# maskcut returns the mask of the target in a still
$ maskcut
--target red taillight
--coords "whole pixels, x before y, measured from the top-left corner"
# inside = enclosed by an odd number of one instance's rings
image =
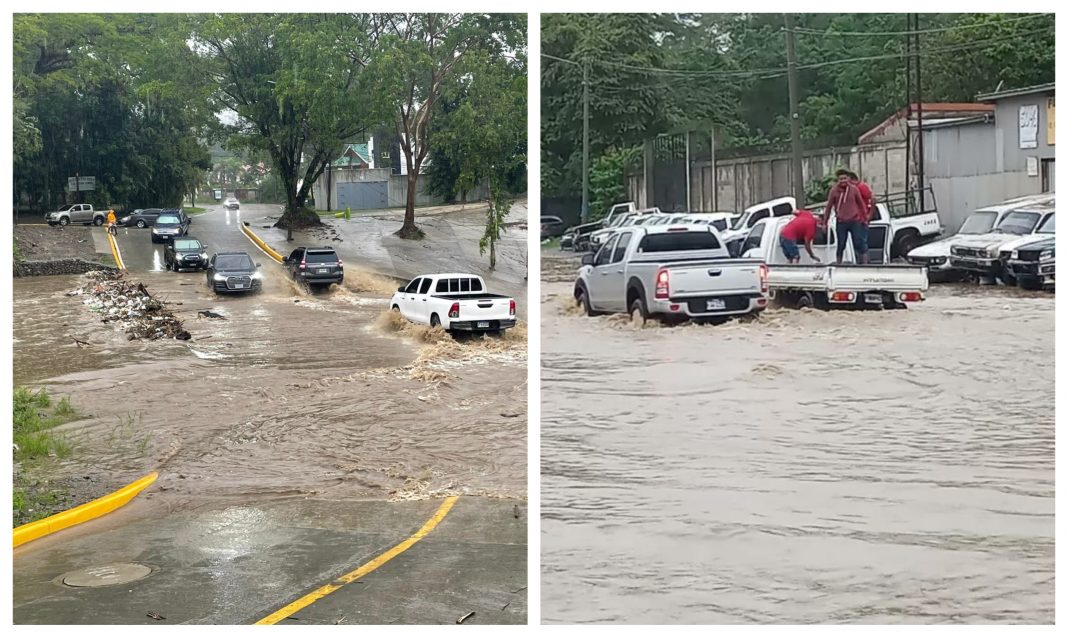
[[[449,317],[454,319],[459,318],[459,303],[457,302],[452,304],[448,313]]]
[[[899,300],[902,302],[915,302],[922,301],[923,297],[921,292],[904,292],[899,295]]]
[[[343,263],[341,258],[339,257],[337,261],[337,266],[338,268],[342,268],[343,267]]]
[[[851,292],[843,291],[837,291],[831,294],[831,302],[850,302],[854,301],[855,297],[855,293]]]
[[[511,299],[509,305],[509,312],[511,316],[515,316],[516,312],[516,305],[514,299]]]
[[[302,260],[299,267],[302,269],[306,268],[306,260]]]
[[[662,268],[657,271],[655,279],[656,283],[654,298],[659,299],[667,299],[669,296],[669,273],[667,269]]]
[[[760,290],[762,294],[767,294],[769,289],[768,286],[768,268],[766,264],[761,264],[758,269],[760,282]]]

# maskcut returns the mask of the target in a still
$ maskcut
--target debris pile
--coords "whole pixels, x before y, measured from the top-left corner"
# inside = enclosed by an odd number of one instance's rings
[[[87,284],[66,294],[84,297],[83,303],[96,313],[101,314],[103,323],[115,323],[129,335],[129,340],[173,338],[180,340],[190,340],[192,335],[183,328],[182,322],[157,299],[150,294],[142,283],[132,283],[125,280],[122,273],[113,271],[94,271],[86,274]]]

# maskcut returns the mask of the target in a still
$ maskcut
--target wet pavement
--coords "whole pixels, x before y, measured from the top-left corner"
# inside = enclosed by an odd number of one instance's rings
[[[120,229],[117,239],[130,279],[141,282],[183,321],[191,340],[130,341],[119,329],[101,323],[81,299],[66,294],[85,283],[80,276],[23,279],[14,281],[15,382],[46,386],[54,396],[67,396],[86,418],[62,426],[77,451],[57,464],[61,474],[106,476],[105,484],[125,484],[157,468],[161,478],[142,499],[146,519],[137,525],[160,527],[155,543],[186,529],[211,525],[219,499],[261,512],[297,497],[309,504],[311,519],[329,510],[360,518],[370,503],[392,502],[402,512],[409,502],[414,518],[441,496],[461,495],[455,512],[526,508],[526,330],[511,331],[505,339],[453,339],[440,331],[409,325],[384,312],[395,281],[346,263],[346,284],[315,295],[294,284],[240,232],[241,214],[264,214],[275,207],[252,205],[240,214],[216,208],[195,217],[190,234],[208,245],[208,252],[244,250],[263,266],[264,292],[250,296],[219,296],[209,291],[204,272],[171,273],[163,269],[162,244],[152,245],[148,230]],[[486,548],[484,557],[462,561],[453,574],[459,583],[496,561],[511,565],[520,537]],[[41,622],[54,602],[84,595],[80,591],[57,598],[16,597],[28,612],[16,612],[16,622]],[[83,539],[85,525],[59,533],[47,560],[74,563],[86,556],[63,553]],[[42,557],[34,543],[15,553],[16,574],[37,574]],[[144,532],[119,526],[97,539],[120,548]],[[246,533],[248,543],[269,546],[280,541],[270,528]],[[498,622],[525,622],[525,607],[512,604]],[[466,551],[458,540],[435,566],[451,564]],[[349,554],[333,557],[331,547],[314,547],[322,561],[345,561]],[[380,612],[404,615],[411,604],[398,600]],[[411,533],[407,523],[394,530],[392,545]],[[245,622],[232,614],[209,622]],[[364,614],[355,608],[346,616],[354,623]],[[196,596],[197,581],[190,580],[186,596]],[[224,319],[202,317],[202,310],[220,314]],[[255,597],[255,588],[234,595]],[[178,622],[201,622],[191,614]],[[224,607],[202,613],[231,613]],[[287,537],[284,542],[314,543]]]
[[[633,328],[624,316],[585,318],[570,303],[576,257],[543,252],[542,317],[542,617],[549,623],[1048,623],[1054,621],[1054,296],[1049,294],[967,285],[933,286],[928,300],[905,311],[872,312],[769,310],[757,322],[720,325]]]

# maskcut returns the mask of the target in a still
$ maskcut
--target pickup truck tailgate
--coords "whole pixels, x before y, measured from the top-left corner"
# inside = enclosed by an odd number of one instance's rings
[[[500,320],[510,318],[510,305],[511,299],[499,297],[500,298],[474,298],[459,300],[460,308],[459,319],[463,321],[474,320]]]
[[[890,265],[875,266],[855,265],[857,266],[829,266],[828,291],[843,290],[859,291],[872,290],[892,292],[913,291],[926,291],[928,287],[927,268],[920,266]]]
[[[664,264],[669,272],[669,293],[672,298],[709,295],[758,294],[762,291],[759,270],[763,262],[759,260],[745,259],[720,259],[688,263]]]

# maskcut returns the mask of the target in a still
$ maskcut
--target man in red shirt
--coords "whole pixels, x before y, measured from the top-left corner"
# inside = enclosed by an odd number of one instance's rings
[[[841,265],[846,245],[845,239],[848,234],[852,242],[858,263],[868,263],[867,232],[867,214],[868,210],[857,186],[852,183],[848,169],[839,169],[836,173],[837,181],[828,194],[827,202],[824,209],[822,219],[824,227],[828,223],[831,209],[835,209],[836,217],[837,251],[836,250],[837,263]]]
[[[803,209],[795,210],[795,217],[780,231],[780,245],[789,263],[800,263],[799,243],[804,243],[807,252],[816,263],[820,261],[814,253],[812,247],[817,228],[817,220],[811,212]]]
[[[850,171],[849,175],[852,182],[856,185],[865,204],[867,211],[864,222],[866,227],[874,216],[875,210],[875,203],[873,191],[867,183],[860,180],[858,175],[854,172]]]

